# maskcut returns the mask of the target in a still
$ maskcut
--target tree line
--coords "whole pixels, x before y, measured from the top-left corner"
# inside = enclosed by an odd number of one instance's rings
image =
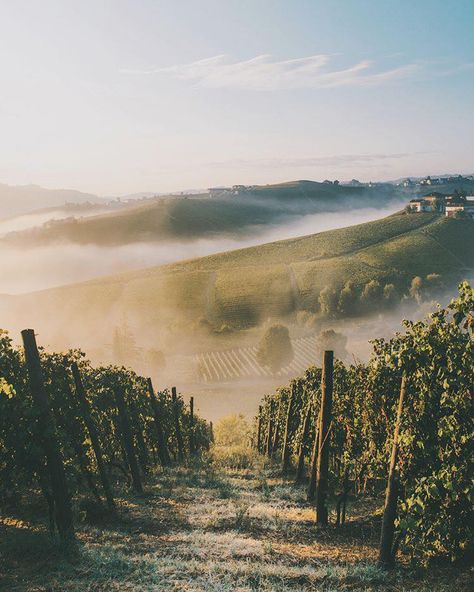
[[[174,388],[156,392],[150,379],[138,375],[128,368],[115,366],[93,367],[81,350],[71,350],[65,353],[51,353],[37,347],[34,330],[22,330],[23,347],[14,347],[7,331],[0,331],[0,496],[3,504],[15,507],[33,490],[39,489],[48,509],[50,533],[58,536],[64,546],[75,548],[73,498],[85,492],[95,500],[96,511],[103,515],[117,515],[115,489],[127,485],[138,495],[143,495],[147,476],[156,464],[165,467],[182,462],[210,446],[213,437],[212,426],[195,414],[193,396],[187,405]]]
[[[474,435],[474,291],[467,283],[462,283],[456,298],[445,309],[439,308],[425,321],[415,322],[405,321],[405,331],[388,340],[373,340],[373,352],[369,362],[346,365],[333,358],[333,351],[325,351],[322,368],[309,368],[303,376],[264,398],[255,421],[253,442],[259,452],[281,463],[281,473],[293,476],[296,484],[306,483],[308,500],[315,504],[317,522],[326,526],[330,520],[330,509],[334,509],[333,523],[340,526],[346,520],[349,495],[380,492],[387,487],[380,546],[380,563],[385,566],[393,565],[397,551],[401,547],[413,558],[424,560],[442,556],[455,561],[472,554],[472,523]]]

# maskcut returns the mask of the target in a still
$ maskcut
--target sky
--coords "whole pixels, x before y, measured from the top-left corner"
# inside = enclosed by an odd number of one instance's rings
[[[37,184],[52,188],[72,188],[107,196],[146,191],[165,192],[232,184],[270,183],[298,179],[377,180],[445,173],[474,173],[472,141],[474,134],[474,0],[465,0],[119,0],[1,0],[0,11],[0,182],[11,184]]]

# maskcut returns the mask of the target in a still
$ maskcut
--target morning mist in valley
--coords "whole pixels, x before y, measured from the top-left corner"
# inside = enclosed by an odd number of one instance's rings
[[[473,0],[429,0],[386,2],[314,0],[268,2],[140,0],[65,2],[61,0],[2,0],[0,10],[0,592],[453,592],[473,592],[474,362],[474,76]]]

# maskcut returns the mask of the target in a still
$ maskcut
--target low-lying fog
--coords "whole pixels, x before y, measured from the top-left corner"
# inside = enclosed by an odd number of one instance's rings
[[[22,249],[0,246],[0,294],[15,294],[44,289],[59,285],[81,281],[125,271],[153,266],[283,239],[311,234],[366,222],[392,214],[400,209],[400,201],[381,209],[373,208],[363,208],[339,212],[311,214],[282,225],[264,226],[254,228],[244,235],[200,239],[192,242],[149,243],[138,243],[115,247],[79,246],[75,244],[65,244]],[[64,212],[58,211],[18,217],[9,221],[0,222],[0,236],[10,231],[29,228],[55,218],[65,217]]]

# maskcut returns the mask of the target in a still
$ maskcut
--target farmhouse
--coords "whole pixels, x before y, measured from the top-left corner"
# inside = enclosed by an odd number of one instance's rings
[[[474,196],[468,196],[465,198],[457,198],[459,197],[449,198],[446,200],[445,213],[447,217],[451,217],[470,218],[474,219]]]
[[[433,194],[410,200],[410,207],[412,211],[421,212],[436,212],[443,213],[445,206],[445,195],[438,193],[431,193]]]

